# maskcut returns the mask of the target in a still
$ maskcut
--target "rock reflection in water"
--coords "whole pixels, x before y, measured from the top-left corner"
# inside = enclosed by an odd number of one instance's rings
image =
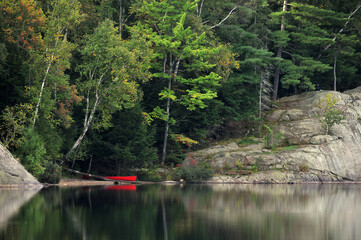
[[[20,189],[0,189],[0,230],[6,227],[7,224],[10,220],[12,216],[16,215],[22,206],[32,198],[39,190],[40,189],[26,189],[28,190]]]
[[[210,231],[224,227],[238,236],[249,236],[241,239],[320,239],[361,239],[361,228],[360,223],[361,209],[358,205],[361,200],[361,186],[357,185],[255,185],[242,185],[232,184],[230,185],[213,185],[208,187],[212,190],[212,197],[206,199],[191,195],[184,196],[183,201],[187,209],[193,211],[198,220],[208,222]]]

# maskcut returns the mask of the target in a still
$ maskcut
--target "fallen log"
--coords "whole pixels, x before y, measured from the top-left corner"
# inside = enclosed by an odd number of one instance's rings
[[[106,178],[102,176],[86,173],[75,170],[68,168],[64,169],[68,171],[70,171],[69,172],[83,176],[84,176],[98,180],[109,181],[115,182],[113,183],[115,184],[124,183],[129,184],[133,184],[137,183],[136,181],[132,181],[118,180],[115,181],[111,179]]]

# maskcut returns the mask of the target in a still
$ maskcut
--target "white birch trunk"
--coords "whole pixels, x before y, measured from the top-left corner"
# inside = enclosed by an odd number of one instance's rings
[[[66,155],[66,157],[69,157],[74,151],[81,143],[87,132],[93,119],[94,115],[99,103],[96,101],[88,118],[86,119],[88,119],[84,126],[83,130],[81,134],[76,141],[72,147]],[[74,165],[74,160],[73,163]]]
[[[163,145],[162,155],[161,164],[164,165],[166,156],[167,154],[167,147],[168,137],[169,127],[170,109],[170,98],[167,98],[166,109],[167,118],[166,121],[165,128],[164,132]],[[168,89],[171,90],[172,84],[173,64],[172,59],[172,55],[170,55],[169,74],[170,77],[168,81]],[[167,58],[165,56],[164,63],[164,72],[165,70],[166,62]]]
[[[197,17],[201,17],[202,11],[204,0],[201,1],[201,2],[197,4]]]
[[[166,107],[167,117],[165,128],[164,139],[163,144],[162,159],[161,164],[164,166],[167,153],[167,148],[168,136],[169,128],[170,110],[170,98],[168,98]],[[173,78],[175,81],[178,71],[180,62],[180,58],[179,57],[176,61],[176,65],[175,67],[174,74],[172,74],[172,70],[170,70],[169,75],[170,73],[170,78],[168,84],[168,89],[171,90],[172,82]],[[174,66],[169,67],[172,69],[173,67]]]
[[[48,73],[49,73],[50,69],[51,66],[54,58],[54,51],[51,57],[51,59],[49,63],[45,74],[43,79],[42,84],[39,95],[37,103],[35,110],[35,112],[33,120],[33,128],[35,125],[36,121],[40,105],[42,98],[45,85]]]
[[[104,95],[104,93],[101,97],[99,93],[99,88],[102,84],[103,78],[109,69],[108,67],[100,77],[98,82],[97,83],[95,93],[95,102],[90,113],[89,114],[90,105],[89,96],[89,92],[88,90],[87,100],[87,104],[86,113],[84,118],[84,122],[83,131],[66,155],[66,158],[69,158],[76,148],[80,145],[84,138],[93,120],[96,111]],[[74,163],[75,159],[74,161],[73,159],[73,165]],[[94,74],[90,76],[94,76]]]
[[[40,106],[40,102],[41,103],[47,77],[54,60],[55,51],[57,50],[57,47],[59,39],[60,34],[64,31],[64,28],[58,31],[58,35],[55,42],[54,48],[52,53],[51,58],[48,64],[47,69],[44,76],[41,87],[37,103],[33,120],[33,128],[35,125],[36,121]],[[65,29],[66,31],[63,42],[63,43],[62,47],[65,43],[67,35],[67,30]]]

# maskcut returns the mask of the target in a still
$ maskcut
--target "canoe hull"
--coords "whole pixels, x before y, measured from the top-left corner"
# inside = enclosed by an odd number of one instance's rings
[[[137,177],[138,176],[105,176],[104,178],[111,180],[115,180],[130,181],[136,181]]]

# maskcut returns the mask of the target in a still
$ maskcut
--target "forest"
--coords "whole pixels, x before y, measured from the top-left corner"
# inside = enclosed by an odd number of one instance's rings
[[[263,115],[281,97],[310,91],[327,90],[344,91],[361,85],[361,47],[359,39],[361,34],[361,2],[341,0],[109,0],[1,0],[0,5],[0,138],[3,146],[10,150],[35,177],[41,179],[65,166],[83,171],[111,175],[124,174],[130,169],[163,166],[173,167],[182,162],[186,153],[234,136],[258,135]]]

